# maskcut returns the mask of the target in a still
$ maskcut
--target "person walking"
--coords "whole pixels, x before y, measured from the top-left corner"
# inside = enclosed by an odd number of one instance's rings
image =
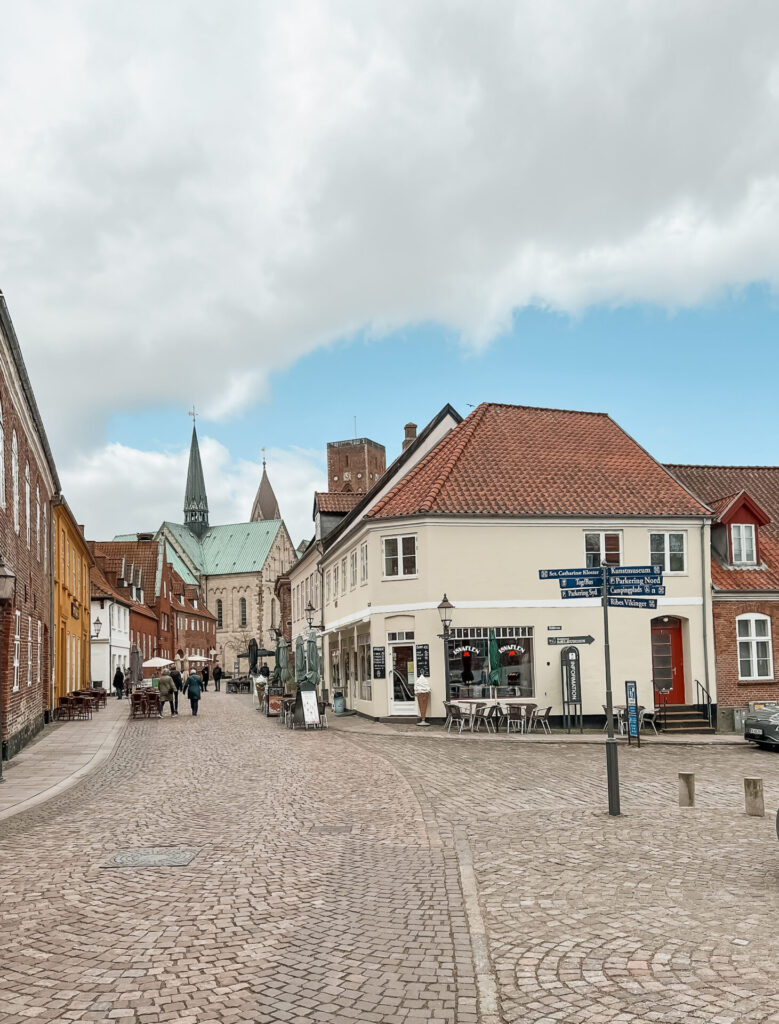
[[[113,686],[116,691],[116,697],[121,700],[123,695],[124,685],[124,675],[120,666],[117,664],[116,670],[113,679]]]
[[[165,704],[170,704],[171,716],[177,715],[178,712],[174,706],[174,695],[177,695],[177,688],[171,675],[166,672],[160,675],[158,686],[159,700],[159,716],[161,719]]]
[[[207,691],[209,679],[209,668],[207,664],[203,666],[202,672],[203,690]]]
[[[198,715],[198,707],[202,694],[202,681],[200,676],[194,668],[187,679],[184,693],[189,699],[193,717]]]
[[[222,672],[220,665],[217,663],[213,671],[213,679],[214,683],[215,691],[219,692],[221,688],[221,684]]]
[[[175,713],[178,714],[179,693],[182,691],[184,686],[181,673],[174,665],[169,672],[175,687],[174,702]]]

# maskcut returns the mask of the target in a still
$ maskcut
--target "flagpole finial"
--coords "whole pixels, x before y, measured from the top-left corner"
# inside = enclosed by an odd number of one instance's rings
[[[194,406],[194,403],[192,409],[187,414],[193,418],[193,426],[196,422],[197,414],[195,404]]]

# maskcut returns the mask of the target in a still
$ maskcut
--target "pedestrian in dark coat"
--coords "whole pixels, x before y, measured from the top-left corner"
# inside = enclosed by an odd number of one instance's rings
[[[213,673],[213,678],[216,692],[220,692],[221,686],[222,670],[218,663],[214,668]]]
[[[178,714],[178,710],[179,694],[183,689],[184,684],[182,678],[181,672],[174,666],[170,670],[170,675],[173,681],[175,687],[174,700],[175,713]]]
[[[178,713],[174,705],[174,695],[177,695],[176,687],[171,675],[167,673],[163,673],[159,678],[158,689],[160,705],[159,710],[159,716],[161,719],[165,704],[169,702],[172,717]]]
[[[186,681],[184,693],[189,699],[193,716],[197,716],[198,712],[198,705],[202,695],[202,681],[200,675],[193,669]]]
[[[119,665],[117,665],[115,674],[113,678],[113,687],[115,687],[117,699],[122,699],[124,687],[124,675]]]
[[[207,691],[208,684],[209,680],[209,670],[208,665],[204,665],[202,671],[203,690]]]

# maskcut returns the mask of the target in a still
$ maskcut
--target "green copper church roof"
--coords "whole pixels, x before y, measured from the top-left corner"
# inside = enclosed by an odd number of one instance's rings
[[[282,525],[281,520],[268,520],[257,522],[210,526],[200,539],[185,525],[168,522],[162,524],[175,543],[181,547],[183,553],[202,574],[211,575],[258,572],[263,569],[272,545]],[[169,555],[174,554],[174,543],[168,543]],[[186,579],[178,566],[174,561],[174,567]],[[178,561],[185,567],[183,561],[176,552]]]

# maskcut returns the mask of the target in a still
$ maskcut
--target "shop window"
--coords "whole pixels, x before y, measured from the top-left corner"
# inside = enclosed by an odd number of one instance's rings
[[[455,636],[448,641],[447,650],[450,681],[453,697],[462,692],[474,696],[488,696],[490,684],[489,643],[489,626],[459,630],[464,634],[482,634],[478,636]],[[493,627],[498,648],[499,666],[498,692],[502,696],[534,697],[534,644],[532,627]]]
[[[372,700],[372,668],[370,638],[368,635],[358,637],[359,685],[359,694],[361,700],[369,701]]]
[[[686,534],[682,532],[659,532],[650,534],[650,564],[662,566],[665,573],[686,573]]]
[[[413,576],[417,576],[417,542],[415,534],[404,536],[383,538],[384,570],[385,578],[393,578]]]
[[[622,536],[621,532],[585,532],[585,545],[586,567],[591,568],[600,567],[604,561],[610,565],[618,565],[622,564],[621,550]]]
[[[755,529],[753,524],[731,524],[732,564],[741,565],[756,564]]]
[[[752,613],[739,616],[736,621],[737,628],[739,679],[744,680],[773,679],[771,629],[770,619],[764,615]]]

